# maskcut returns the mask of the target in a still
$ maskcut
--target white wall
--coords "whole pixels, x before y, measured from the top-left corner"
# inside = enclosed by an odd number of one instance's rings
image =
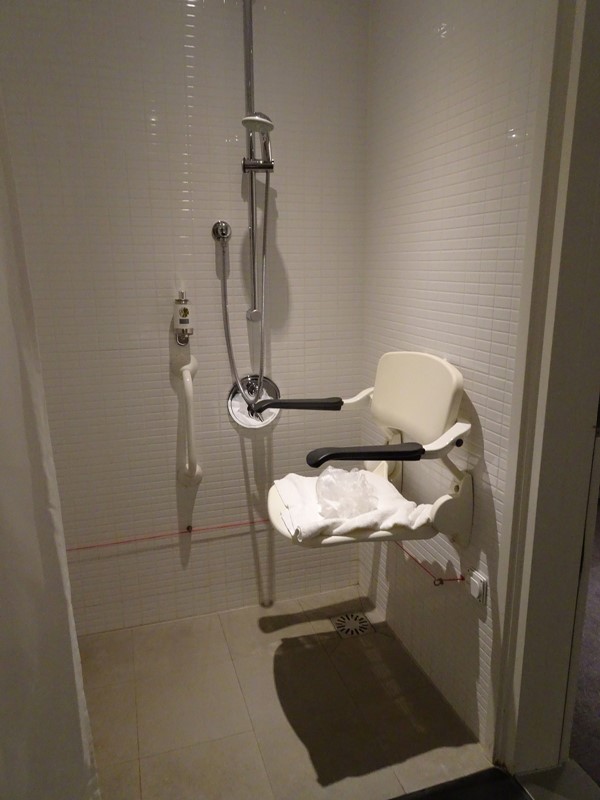
[[[526,229],[531,193],[532,154],[544,146],[544,125],[536,127],[540,89],[549,82],[548,65],[543,57],[556,9],[555,4],[529,0],[525,2],[418,3],[383,0],[372,6],[368,97],[369,105],[367,268],[365,319],[366,363],[375,363],[379,354],[390,349],[419,349],[446,357],[463,372],[468,401],[464,409],[475,425],[460,460],[475,471],[475,512],[472,544],[459,554],[443,536],[409,547],[436,575],[454,577],[474,566],[490,577],[490,591],[487,608],[471,600],[460,582],[435,588],[429,578],[394,545],[380,552],[362,548],[361,585],[371,593],[406,646],[478,736],[490,746],[493,728],[493,697],[492,660],[499,658],[501,642],[496,578],[506,490],[506,466]],[[423,465],[407,468],[406,486],[417,490]]]
[[[100,3],[73,0],[37,0],[27,4],[2,4],[0,75],[6,94],[9,129],[29,261],[67,541],[70,547],[162,532],[265,518],[265,494],[273,476],[304,469],[304,453],[330,436],[334,442],[358,435],[357,420],[336,414],[287,412],[274,432],[253,441],[239,436],[229,422],[224,405],[231,385],[221,324],[220,291],[210,227],[220,217],[232,223],[230,295],[240,371],[248,369],[245,311],[250,288],[242,277],[241,256],[248,213],[241,192],[241,159],[245,151],[241,4],[228,0],[110,0]],[[275,120],[269,316],[271,346],[268,370],[286,396],[351,394],[362,388],[361,329],[363,171],[357,159],[366,125],[355,113],[364,103],[365,9],[359,0],[279,2],[255,7],[256,106]],[[190,548],[170,540],[71,553],[70,566],[78,629],[82,633],[255,603],[273,590],[278,599],[356,583],[358,554],[352,547],[316,555],[276,541],[259,525],[252,537],[247,526],[196,535]],[[190,516],[190,495],[175,487],[177,400],[168,375],[172,300],[184,286],[197,312],[191,348],[201,367],[194,386],[197,447],[205,476]]]

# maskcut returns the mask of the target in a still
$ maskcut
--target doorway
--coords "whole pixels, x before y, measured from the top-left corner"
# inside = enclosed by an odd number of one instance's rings
[[[502,554],[507,582],[507,610],[496,757],[516,773],[552,768],[568,760],[590,554],[587,544],[593,534],[600,475],[596,430],[596,417],[600,387],[600,272],[597,259],[600,251],[600,113],[597,102],[600,80],[600,3],[560,3],[548,132],[532,282],[529,329],[523,333],[520,366],[523,385],[523,405],[513,470],[516,493],[510,540]]]

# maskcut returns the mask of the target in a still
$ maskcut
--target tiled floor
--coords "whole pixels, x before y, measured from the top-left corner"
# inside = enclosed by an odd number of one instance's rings
[[[382,622],[378,623],[354,588],[276,604],[271,608],[251,607],[230,612],[82,637],[80,642],[86,689],[104,800],[311,800],[318,797],[339,800],[385,800],[490,766],[477,743]],[[373,633],[341,640],[328,619],[333,615],[362,608],[376,625]]]

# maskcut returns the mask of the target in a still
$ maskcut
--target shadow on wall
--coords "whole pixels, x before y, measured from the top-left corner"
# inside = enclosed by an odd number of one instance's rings
[[[481,719],[479,704],[484,685],[492,685],[497,696],[497,674],[481,675],[481,626],[490,625],[493,643],[492,666],[496,663],[496,653],[500,653],[501,639],[497,586],[499,551],[498,544],[498,526],[490,479],[484,457],[484,441],[480,419],[470,399],[464,393],[459,418],[471,421],[472,429],[462,453],[451,454],[452,460],[467,459],[466,468],[473,473],[474,491],[473,533],[470,544],[465,549],[458,549],[460,575],[467,576],[470,568],[486,565],[488,580],[488,605],[481,605],[469,595],[465,582],[438,586],[392,544],[387,547],[395,549],[373,553],[370,570],[369,596],[374,599],[378,591],[377,584],[381,558],[386,558],[385,569],[389,590],[385,612],[386,620],[400,638],[407,624],[410,631],[422,630],[419,640],[415,643],[417,650],[428,653],[435,673],[443,676],[445,670],[453,670],[446,680],[450,686],[460,686],[460,715],[485,745],[491,745],[493,737],[493,718]],[[434,574],[444,579],[460,577],[455,566],[443,556],[448,547],[446,543],[438,558],[426,559],[420,553],[417,560]],[[414,580],[419,581],[419,598],[414,599],[414,581],[403,581],[402,569],[416,570]],[[490,696],[488,706],[492,714],[494,699]],[[456,680],[456,670],[460,670],[460,681]],[[430,502],[429,498],[418,498],[418,501]],[[435,547],[436,537],[429,542]],[[447,538],[440,534],[445,544]]]
[[[276,230],[278,217],[277,200],[277,190],[270,184],[267,229],[267,275],[265,301],[266,312],[265,317],[267,347],[270,343],[270,332],[280,331],[288,321],[290,301],[289,284],[283,257],[277,246],[277,237]],[[252,276],[250,252],[250,239],[248,229],[246,229],[242,244],[241,267],[241,275],[248,304],[250,304],[252,295]],[[263,222],[259,215],[257,230],[256,247],[259,275],[262,268],[260,256],[263,242]],[[262,181],[257,180],[257,207],[264,212],[264,187]],[[248,183],[243,179],[241,190],[242,198],[248,204]]]
[[[461,572],[465,576],[469,569],[480,564],[487,564],[488,590],[487,605],[478,604],[465,592],[465,597],[469,607],[469,637],[466,643],[464,656],[465,674],[471,682],[470,691],[465,695],[471,707],[466,710],[470,717],[478,720],[478,679],[482,676],[482,682],[490,687],[487,702],[487,719],[481,721],[476,729],[482,742],[492,749],[494,740],[495,712],[500,690],[500,670],[502,647],[502,633],[500,621],[498,586],[499,552],[499,532],[497,515],[489,472],[484,456],[485,446],[481,421],[469,397],[464,394],[462,411],[472,423],[470,450],[472,461],[470,468],[473,474],[474,490],[474,504],[473,535],[469,546],[460,553]],[[488,649],[487,642],[482,642],[480,632],[485,624],[491,632],[492,651],[491,656],[482,656]],[[480,676],[480,664],[483,660],[491,662],[491,675]]]
[[[264,328],[264,365],[265,375],[270,376],[272,367],[271,358],[271,337],[273,332],[281,330],[288,321],[290,306],[289,284],[283,258],[277,246],[276,222],[278,217],[276,204],[277,192],[272,187],[270,193],[266,266],[266,282]],[[250,237],[248,228],[246,228],[242,239],[239,263],[234,263],[234,270],[231,264],[232,258],[231,254],[236,249],[229,246],[223,251],[221,242],[215,241],[214,245],[215,261],[215,274],[221,285],[221,303],[223,303],[223,291],[225,287],[230,299],[228,305],[231,330],[235,332],[240,321],[240,314],[245,317],[245,310],[252,308],[253,288],[252,266],[250,254]],[[255,321],[246,320],[249,355],[251,367],[249,371],[245,362],[240,360],[242,352],[246,358],[245,346],[240,351],[233,350],[240,379],[249,372],[258,373],[261,346],[260,325]],[[258,280],[257,297],[259,308],[262,286],[262,261],[263,227],[259,224],[257,230],[256,247]],[[238,287],[238,280],[242,283],[244,290],[244,311],[239,303],[235,309],[231,305],[231,299]],[[259,209],[264,206],[263,191],[259,184],[257,205]],[[236,231],[232,231],[232,240],[236,236]]]
[[[466,727],[384,624],[378,624],[373,632],[356,638],[341,639],[335,631],[284,639],[275,653],[273,666],[276,689],[281,707],[294,731],[309,753],[319,784],[327,786],[349,777],[365,775],[441,747],[455,747],[475,741]],[[261,628],[269,631],[306,621],[305,615],[289,614],[260,620]],[[326,620],[336,613],[336,606],[309,611],[311,621]]]
[[[270,607],[274,603],[275,582],[274,530],[270,524],[266,532],[266,552],[261,554],[257,526],[262,529],[264,525],[260,520],[268,518],[267,505],[268,491],[273,481],[273,431],[238,429],[241,461],[243,470],[245,495],[250,524],[249,528],[254,565],[258,603],[264,607]]]

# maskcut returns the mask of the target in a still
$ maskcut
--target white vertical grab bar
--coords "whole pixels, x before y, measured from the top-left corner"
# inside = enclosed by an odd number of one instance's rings
[[[177,469],[178,480],[184,485],[191,486],[199,484],[202,479],[202,470],[198,464],[196,455],[193,413],[193,379],[198,369],[198,365],[195,357],[191,355],[189,363],[181,367],[179,371],[183,384],[183,393],[185,409],[185,421],[186,447],[181,450],[181,454]]]

